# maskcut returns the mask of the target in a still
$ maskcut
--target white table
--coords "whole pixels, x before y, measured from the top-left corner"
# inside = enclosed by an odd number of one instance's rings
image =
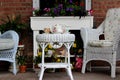
[[[88,16],[80,18],[78,17],[54,17],[56,18],[50,17],[30,17],[31,28],[33,31],[33,57],[37,56],[37,52],[38,48],[39,47],[37,42],[36,39],[36,35],[40,34],[39,33],[39,30],[44,30],[45,27],[49,27],[54,25],[57,24],[63,24],[67,26],[69,26],[68,29],[73,30],[79,30],[83,27],[87,27],[92,28],[93,26],[93,16]],[[33,70],[34,68],[34,63],[33,65]]]
[[[42,64],[41,62],[38,66],[42,69],[40,69],[39,78],[39,80],[42,80],[45,69],[50,68],[65,68],[71,80],[74,80],[73,77],[71,69],[70,58],[70,49],[75,39],[75,35],[73,34],[49,34],[45,36],[44,34],[39,34],[39,36],[38,34],[36,38],[38,43],[41,47],[42,49]],[[65,62],[57,63],[55,62],[51,63],[47,63],[43,62],[45,61],[45,49],[49,43],[59,43],[57,44],[61,43],[66,47],[67,53],[65,56]]]

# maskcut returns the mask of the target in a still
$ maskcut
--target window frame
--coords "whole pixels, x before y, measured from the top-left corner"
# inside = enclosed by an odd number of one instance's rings
[[[33,0],[33,8],[36,9],[40,9],[40,5],[39,7],[40,3],[39,5],[40,1],[41,0]],[[90,10],[91,8],[91,0],[85,0],[86,4],[85,7],[86,5],[86,10]]]

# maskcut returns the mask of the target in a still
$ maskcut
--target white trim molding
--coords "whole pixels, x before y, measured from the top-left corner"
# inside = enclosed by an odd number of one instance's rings
[[[33,0],[33,8],[35,9],[39,9],[41,7],[39,6],[40,0]]]
[[[86,10],[91,10],[91,0],[86,0]]]

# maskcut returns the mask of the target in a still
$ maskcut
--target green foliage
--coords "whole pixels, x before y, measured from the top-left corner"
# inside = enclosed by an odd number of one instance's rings
[[[19,32],[23,29],[27,28],[27,24],[22,22],[21,15],[18,15],[14,16],[16,15],[8,16],[7,14],[6,19],[1,19],[2,23],[0,26],[0,31],[3,32],[7,31],[8,30],[14,30],[18,32]]]
[[[39,15],[40,17],[41,12],[40,14],[41,10],[40,9],[36,9],[35,11],[34,9],[34,14],[37,15]]]
[[[86,4],[82,1],[78,2],[80,1],[68,0],[56,0],[54,6],[55,7],[47,7],[47,6],[42,10],[37,9],[35,10],[34,8],[34,12],[36,16],[41,16],[39,15],[47,16],[45,15],[54,17],[57,16],[81,16],[79,17],[88,15],[88,11],[86,11],[84,5]],[[42,13],[44,14],[41,14]]]
[[[36,65],[40,63],[41,63],[41,56],[35,56],[34,60],[33,60],[35,64]]]
[[[17,56],[17,63],[20,65],[25,65],[26,64],[27,56],[21,55],[19,56]]]

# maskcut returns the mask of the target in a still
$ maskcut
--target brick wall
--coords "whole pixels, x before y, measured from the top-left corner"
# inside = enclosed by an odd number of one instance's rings
[[[32,0],[0,0],[0,19],[3,18],[5,18],[7,14],[8,15],[17,14],[21,14],[23,19],[24,20],[29,23],[30,16],[32,16]],[[106,11],[110,8],[116,7],[120,7],[120,0],[92,0],[92,9],[94,10],[93,14],[94,18],[94,24],[96,27],[104,20],[106,13]],[[30,30],[26,31],[23,31],[22,37],[23,37],[22,39],[23,44],[25,44],[25,49],[24,53],[28,55],[32,55],[33,54],[32,51],[33,47],[32,43],[33,45],[32,38],[32,31]],[[24,38],[23,35],[25,36]]]
[[[96,27],[104,20],[106,13],[109,8],[120,7],[120,0],[92,0],[92,9],[94,10],[93,14],[94,18],[94,23]]]
[[[4,18],[6,15],[17,14],[21,14],[24,19],[26,20],[30,19],[29,18],[32,14],[32,0],[0,0],[0,18]]]

